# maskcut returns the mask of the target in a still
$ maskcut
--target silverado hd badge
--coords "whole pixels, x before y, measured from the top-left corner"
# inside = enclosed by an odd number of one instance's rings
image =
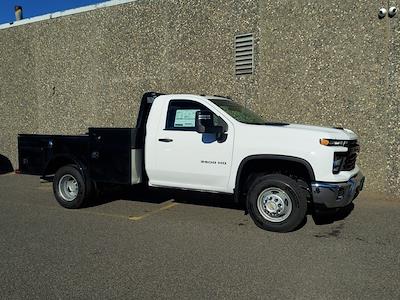
[[[218,161],[217,163],[217,161],[201,160],[201,163],[208,164],[215,164],[222,165],[226,165],[227,163],[223,161]]]

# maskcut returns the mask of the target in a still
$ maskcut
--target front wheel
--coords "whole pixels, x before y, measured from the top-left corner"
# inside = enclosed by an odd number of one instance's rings
[[[279,174],[271,174],[258,177],[249,188],[247,199],[247,207],[250,215],[257,226],[268,231],[283,232],[291,231],[297,228],[304,219],[307,211],[307,200],[298,183],[290,177]]]
[[[56,200],[60,203],[60,205],[66,208],[79,208],[86,204],[90,196],[90,186],[86,183],[85,179],[81,173],[76,166],[72,165],[68,165],[61,168],[56,172],[53,182],[53,189]]]

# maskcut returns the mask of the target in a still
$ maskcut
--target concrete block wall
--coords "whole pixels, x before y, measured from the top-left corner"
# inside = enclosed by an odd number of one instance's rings
[[[367,175],[367,189],[399,196],[400,181],[398,155],[399,151],[398,66],[399,44],[398,17],[379,20],[377,16],[379,5],[366,0],[348,1],[304,1],[222,0],[218,1],[182,0],[142,0],[7,28],[0,29],[0,154],[9,158],[16,168],[16,138],[18,133],[48,133],[71,134],[84,133],[89,126],[134,126],[141,94],[151,90],[169,93],[199,93],[230,95],[238,101],[246,104],[269,120],[294,122],[328,126],[342,126],[353,129],[360,134],[362,150],[359,163]],[[251,32],[256,37],[255,74],[237,77],[234,73],[234,35]]]

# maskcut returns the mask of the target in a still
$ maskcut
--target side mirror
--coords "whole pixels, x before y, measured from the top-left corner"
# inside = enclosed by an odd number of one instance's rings
[[[212,112],[208,111],[198,111],[196,112],[195,121],[195,128],[198,133],[214,133],[218,135],[216,136],[219,136],[223,134],[224,130],[222,126],[215,126],[214,123],[214,115]]]

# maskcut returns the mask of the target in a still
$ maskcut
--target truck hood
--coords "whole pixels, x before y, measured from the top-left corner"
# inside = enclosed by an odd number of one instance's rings
[[[338,139],[348,140],[357,139],[357,135],[352,131],[348,129],[340,128],[335,128],[323,127],[307,125],[297,124],[289,124],[285,126],[284,127],[288,129],[297,130],[300,132],[306,132],[313,133],[321,135],[321,138],[325,138]]]
[[[277,123],[267,123],[264,125],[246,125],[248,126],[257,127],[256,132],[273,133],[279,136],[289,136],[292,138],[304,138],[308,137],[313,138],[322,138],[344,140],[352,140],[357,139],[357,135],[352,131],[348,129],[340,128],[321,127],[317,126],[297,124]]]

